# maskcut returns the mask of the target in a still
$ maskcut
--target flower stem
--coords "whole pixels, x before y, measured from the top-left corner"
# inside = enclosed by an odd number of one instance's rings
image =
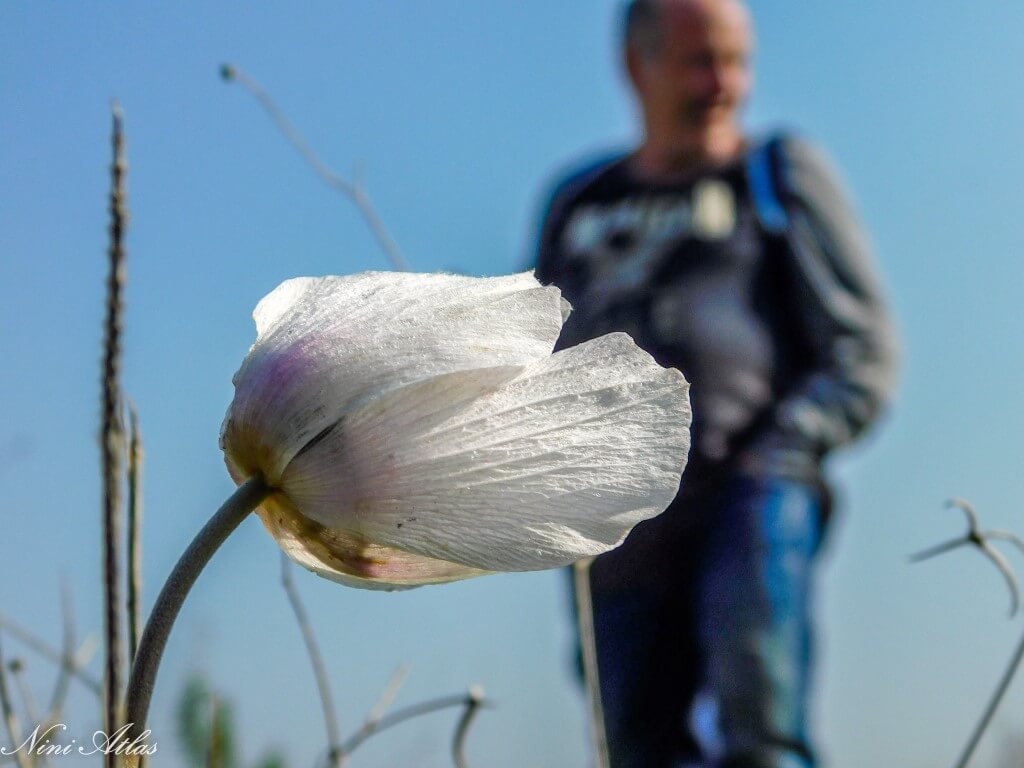
[[[148,711],[159,666],[170,632],[186,597],[203,569],[226,539],[238,526],[272,491],[261,477],[255,476],[244,482],[213,516],[197,535],[181,557],[163,587],[146,624],[132,669],[127,694],[126,722],[129,726],[129,741],[144,732]],[[126,767],[131,768],[139,763],[136,756],[126,756]]]
[[[983,735],[987,729],[1011,682],[1024,657],[1024,636],[1020,642],[1009,663],[986,708],[961,756],[954,768],[966,768]]]

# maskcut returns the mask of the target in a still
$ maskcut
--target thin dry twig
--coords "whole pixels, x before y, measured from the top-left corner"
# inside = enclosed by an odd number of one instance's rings
[[[40,718],[39,711],[36,705],[35,699],[25,678],[25,664],[23,660],[18,658],[12,658],[8,663],[8,668],[23,705],[23,710],[28,722],[40,726],[40,730],[45,730],[47,726]],[[30,762],[34,768],[49,765],[48,756],[39,754],[35,755],[30,753]]]
[[[407,665],[401,664],[396,670],[386,685],[377,701],[368,714],[364,724],[369,723],[374,723],[380,720],[388,709],[404,683],[408,675],[409,669]]]
[[[590,580],[590,568],[594,558],[587,558],[574,563],[573,570],[577,625],[583,660],[584,675],[589,704],[590,730],[597,768],[606,768],[610,765],[605,729],[593,616],[593,610]]]
[[[324,663],[308,616],[291,576],[291,564],[286,555],[281,553],[281,579],[301,632],[312,666],[321,702],[328,744],[328,764],[332,766],[340,766],[343,759],[339,746],[341,739],[337,715]]]
[[[64,654],[50,646],[43,640],[8,617],[0,615],[0,628],[44,658],[66,669],[71,676],[77,679],[97,695],[102,696],[102,684],[82,669],[87,662],[92,650],[87,641],[70,659]]]
[[[394,240],[390,235],[370,201],[358,173],[354,174],[353,182],[348,181],[327,167],[316,155],[262,86],[245,72],[230,64],[223,64],[220,71],[222,78],[228,82],[237,82],[253,95],[288,140],[317,175],[329,186],[349,198],[361,213],[382,249],[394,268],[399,271],[408,271],[409,266]]]
[[[47,707],[46,724],[54,723],[59,719],[70,688],[70,682],[75,663],[75,655],[76,635],[73,604],[70,584],[65,575],[61,581],[62,633],[62,658],[54,688]]]
[[[20,768],[30,768],[28,757],[18,748],[22,743],[20,728],[11,700],[7,679],[6,666],[3,655],[2,647],[0,647],[0,708],[8,734],[11,739],[11,749],[16,750],[13,757]]]
[[[485,699],[483,688],[479,686],[470,686],[467,703],[463,713],[456,727],[452,745],[452,755],[455,768],[468,768],[468,763],[465,756],[465,743],[472,723]]]
[[[6,664],[22,702],[24,708],[24,712],[29,722],[40,723],[39,712],[36,706],[35,699],[30,690],[25,679],[25,664],[23,660],[19,658],[13,658]]]
[[[1010,532],[999,530],[986,530],[983,535],[987,538],[1004,541],[1012,544],[1024,554],[1024,539]]]
[[[947,507],[955,507],[962,510],[967,520],[968,530],[965,535],[934,547],[912,556],[912,562],[918,562],[963,546],[972,546],[980,550],[997,568],[1004,577],[1011,591],[1011,617],[1018,611],[1020,592],[1015,574],[1006,559],[989,544],[989,540],[1008,541],[1024,553],[1024,540],[1011,532],[981,529],[977,513],[971,504],[965,500],[957,498],[947,502]],[[987,730],[1024,657],[1024,638],[1022,638],[1012,656],[957,762],[954,768],[966,768],[983,736]]]
[[[433,699],[400,709],[378,720],[371,729],[362,728],[342,744],[342,753],[347,757],[364,742],[373,736],[407,721],[428,714],[445,709],[457,707],[467,707],[473,704],[477,709],[493,707],[491,702],[484,700],[474,702],[472,694],[458,694]]]
[[[104,687],[105,707],[104,718],[106,733],[113,733],[120,725],[120,706],[123,660],[121,633],[122,606],[120,565],[121,527],[121,463],[124,450],[124,437],[120,417],[121,394],[119,378],[123,305],[122,300],[125,278],[124,232],[127,220],[124,183],[126,168],[122,111],[115,102],[113,109],[112,147],[113,157],[111,167],[109,272],[107,282],[106,312],[102,374],[102,420],[101,441],[103,484],[103,555],[105,648]],[[116,768],[116,754],[105,754],[106,768]]]
[[[966,768],[982,737],[990,724],[1024,657],[1024,637],[1022,637],[1009,662],[997,686],[954,768]]]
[[[129,649],[128,661],[129,665],[134,662],[142,630],[141,590],[142,586],[142,543],[141,539],[142,521],[142,442],[137,411],[134,404],[130,400],[128,404],[129,410],[130,432],[128,459],[128,546],[127,557],[128,563],[127,608],[129,639]]]
[[[370,734],[374,731],[403,684],[408,673],[408,667],[404,664],[399,666],[388,682],[374,706],[371,708],[359,730],[353,738]],[[342,766],[346,764],[347,756],[341,749],[336,751],[338,764]],[[332,756],[328,754],[328,761]]]
[[[911,562],[918,563],[964,546],[972,546],[980,551],[988,560],[994,564],[1007,583],[1011,598],[1010,618],[1017,614],[1020,604],[1020,590],[1015,574],[1004,556],[989,544],[990,539],[1009,541],[1024,551],[1024,542],[1012,533],[996,530],[982,530],[975,510],[971,504],[963,499],[955,498],[947,502],[947,507],[960,509],[966,515],[968,530],[964,535],[912,555]]]

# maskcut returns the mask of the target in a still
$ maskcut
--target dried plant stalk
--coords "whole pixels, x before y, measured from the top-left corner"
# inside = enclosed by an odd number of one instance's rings
[[[351,200],[366,221],[374,236],[395,270],[407,272],[410,267],[373,206],[359,178],[348,181],[323,164],[266,91],[250,76],[233,65],[226,64],[221,66],[221,75],[226,82],[236,81],[253,95],[288,140],[322,181]]]
[[[104,676],[104,720],[107,733],[113,733],[120,725],[119,707],[121,698],[123,657],[121,637],[122,628],[121,615],[122,606],[120,565],[122,457],[124,453],[124,438],[120,415],[120,364],[122,317],[123,310],[122,297],[125,279],[125,254],[123,242],[127,219],[124,184],[126,165],[124,148],[123,113],[116,103],[113,108],[112,150],[110,206],[110,237],[102,377],[102,414],[101,445],[103,484],[103,558],[105,657]],[[116,754],[106,754],[105,761],[107,768],[116,768]]]
[[[1004,672],[985,710],[954,768],[966,768],[977,747],[988,728],[1024,657],[1024,636],[1011,657],[1008,667]]]
[[[588,558],[577,562],[573,565],[574,589],[578,630],[583,660],[584,674],[589,703],[590,729],[597,768],[606,768],[610,765],[604,723],[596,645],[596,638],[593,621],[593,610],[590,583],[590,568],[593,558]]]
[[[0,628],[16,638],[41,656],[67,670],[69,674],[77,679],[97,695],[102,696],[102,684],[82,669],[83,662],[80,661],[81,651],[70,656],[54,649],[43,640],[8,617],[0,614]]]
[[[141,477],[143,453],[141,436],[137,411],[133,403],[129,403],[130,431],[128,458],[128,566],[127,605],[129,640],[129,665],[134,662],[142,629],[141,601],[142,573],[141,551],[142,505]]]
[[[47,708],[46,721],[47,725],[55,724],[60,718],[70,687],[70,681],[76,665],[75,653],[76,637],[73,603],[69,581],[64,576],[61,585],[62,627],[62,661],[50,700]]]
[[[456,727],[452,745],[452,755],[455,768],[468,768],[468,763],[465,754],[465,744],[471,725],[484,701],[484,694],[483,689],[475,686],[470,689],[465,709]]]
[[[343,755],[340,746],[341,739],[337,715],[325,666],[307,613],[291,576],[291,564],[286,555],[281,553],[281,579],[301,632],[311,663],[321,703],[328,745],[328,765],[336,767],[342,765]]]
[[[11,749],[17,749],[22,743],[20,728],[14,711],[7,681],[6,666],[3,656],[2,648],[0,648],[0,714],[2,714],[5,725],[12,742]],[[30,768],[28,757],[19,749],[14,754],[15,761],[19,768]]]
[[[415,718],[448,708],[475,706],[477,709],[490,706],[486,700],[481,699],[477,700],[473,690],[468,694],[461,694],[436,698],[400,709],[372,723],[368,723],[342,744],[342,753],[346,757],[372,736]]]

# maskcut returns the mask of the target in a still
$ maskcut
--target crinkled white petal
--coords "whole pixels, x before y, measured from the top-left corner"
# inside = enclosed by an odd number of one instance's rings
[[[301,278],[285,282],[260,302],[254,314],[259,335],[234,380],[236,394],[223,425],[221,442],[234,475],[261,471],[272,484],[297,452],[344,413],[367,399],[412,382],[449,372],[484,367],[527,364],[550,353],[559,334],[567,306],[556,287],[542,287],[530,273],[497,278],[479,278],[441,274],[367,273],[344,277]]]
[[[504,383],[494,371],[466,371],[411,384],[373,400],[349,414],[291,462],[281,479],[281,490],[304,515],[327,528],[420,555],[487,570],[528,570],[555,567],[616,547],[635,524],[664,510],[675,496],[688,451],[690,414],[686,382],[678,371],[661,367],[625,334],[612,334],[544,358]]]

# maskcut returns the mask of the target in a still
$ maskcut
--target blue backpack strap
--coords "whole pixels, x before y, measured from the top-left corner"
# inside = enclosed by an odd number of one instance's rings
[[[747,175],[756,214],[761,227],[769,234],[782,237],[787,231],[789,218],[778,192],[777,159],[781,138],[777,136],[760,143],[749,152],[747,160]]]

